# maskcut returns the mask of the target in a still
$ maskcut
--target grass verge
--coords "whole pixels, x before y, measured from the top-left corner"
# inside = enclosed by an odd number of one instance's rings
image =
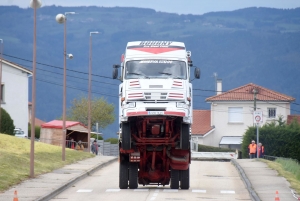
[[[295,161],[287,159],[276,159],[275,161],[271,161],[263,159],[260,159],[263,161],[271,168],[275,170],[279,173],[279,175],[285,178],[290,182],[291,186],[291,188],[295,190],[299,195],[300,191],[300,164]]]
[[[19,183],[24,180],[28,179],[30,175],[30,147],[31,141],[27,139],[23,139],[3,134],[0,134],[0,189],[0,193],[8,189],[12,186]],[[34,170],[35,176],[45,173],[50,172],[54,170],[83,159],[94,157],[95,155],[85,152],[78,151],[66,148],[66,160],[62,162],[62,148],[58,146],[51,145],[39,142],[35,142],[34,154]]]

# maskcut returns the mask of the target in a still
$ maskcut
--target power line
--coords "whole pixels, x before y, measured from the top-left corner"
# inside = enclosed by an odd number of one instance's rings
[[[41,65],[55,68],[62,69],[63,69],[63,67],[55,66],[47,64],[42,63],[40,62],[36,62],[36,63]],[[29,62],[33,62],[30,60],[21,58],[5,54],[2,55],[4,55],[8,57],[9,57],[25,61]],[[88,75],[88,73],[80,71],[73,70],[71,69],[67,69],[67,71],[69,71],[79,73]],[[95,74],[91,74],[94,76],[101,77],[109,79],[113,79],[111,77],[103,76]]]

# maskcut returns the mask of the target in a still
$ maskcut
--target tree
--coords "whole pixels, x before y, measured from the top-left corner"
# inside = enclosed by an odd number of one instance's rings
[[[35,126],[35,138],[40,138],[40,133],[41,127],[39,126]],[[28,137],[31,137],[31,125],[32,124],[28,123]]]
[[[109,125],[109,124],[113,123],[115,119],[114,112],[114,108],[113,104],[108,104],[103,98],[93,99],[91,102],[91,124],[92,126],[96,124],[98,122],[99,127],[103,129]],[[71,106],[68,110],[67,116],[67,120],[78,121],[84,124],[84,125],[88,125],[88,99],[84,97],[80,98],[82,99],[74,99]]]
[[[1,126],[0,133],[2,133],[10,135],[14,135],[14,129],[15,127],[12,119],[8,113],[7,113],[5,109],[1,108]]]

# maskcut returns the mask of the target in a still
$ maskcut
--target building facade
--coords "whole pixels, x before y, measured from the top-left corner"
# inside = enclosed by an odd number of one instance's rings
[[[27,136],[28,134],[28,107],[29,85],[29,77],[33,74],[30,70],[13,63],[6,60],[2,59],[2,67],[1,100],[1,107],[7,111],[13,120],[16,128],[21,128]]]

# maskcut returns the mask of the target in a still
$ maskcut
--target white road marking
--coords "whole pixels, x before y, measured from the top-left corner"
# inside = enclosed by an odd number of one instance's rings
[[[149,189],[134,189],[134,191],[138,192],[142,192],[149,191]]]
[[[119,189],[107,189],[106,192],[119,192],[121,190]]]
[[[76,191],[80,193],[83,192],[84,193],[88,192],[92,192],[94,190],[92,189],[80,189]]]
[[[235,194],[235,191],[229,191],[221,190],[220,193],[229,194]]]
[[[194,193],[206,193],[206,190],[199,190],[195,189],[191,191]]]
[[[178,192],[178,189],[164,189],[163,192]]]

